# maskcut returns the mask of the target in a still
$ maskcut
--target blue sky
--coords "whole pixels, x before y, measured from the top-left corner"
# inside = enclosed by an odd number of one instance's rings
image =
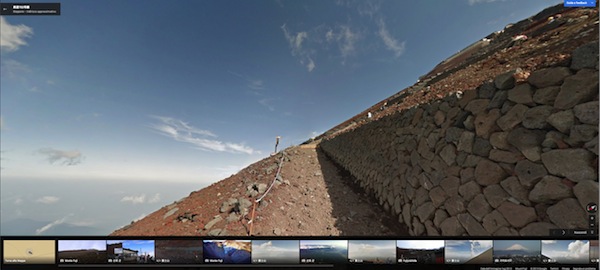
[[[232,174],[272,152],[276,135],[282,137],[280,147],[298,144],[342,122],[381,100],[409,86],[443,60],[459,50],[508,24],[530,16],[559,1],[475,0],[436,1],[269,1],[162,1],[61,1],[61,16],[1,16],[0,99],[1,165],[0,176],[3,189],[11,181],[35,181],[26,192],[46,193],[41,187],[57,181],[97,182],[102,181],[136,181],[150,186],[152,182],[191,183],[198,189]],[[160,193],[157,204],[169,203],[192,189],[167,197],[163,191],[157,190],[146,193],[126,191],[147,202]],[[73,191],[66,185],[62,193],[42,194],[30,201],[44,200],[49,204],[67,198]],[[2,214],[13,210],[22,199],[2,203]],[[58,209],[54,221],[59,221],[68,214]],[[131,212],[129,221],[148,210]],[[91,191],[75,190],[97,198]],[[10,190],[16,197],[24,190]],[[32,205],[30,212],[39,213]]]

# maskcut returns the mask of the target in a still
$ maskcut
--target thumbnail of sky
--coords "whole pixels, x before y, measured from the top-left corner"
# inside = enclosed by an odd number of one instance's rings
[[[93,249],[101,251],[106,251],[106,240],[58,240],[58,251],[79,250],[89,250]]]
[[[299,240],[252,240],[252,259],[259,258],[263,259],[268,258],[299,258]]]
[[[168,2],[154,0],[128,0],[84,1],[62,0],[60,16],[0,16],[0,174],[2,229],[4,233],[27,235],[54,233],[69,234],[76,227],[85,227],[87,234],[107,234],[135,219],[198,189],[224,178],[269,155],[273,149],[276,136],[281,136],[280,148],[298,144],[325,131],[408,86],[449,56],[506,25],[528,17],[560,1],[542,0],[363,1],[347,0],[315,1],[311,0],[205,1],[177,0]],[[124,193],[119,198],[87,187],[100,185]],[[106,206],[93,212],[95,218],[71,207],[94,208],[92,202]],[[124,206],[131,209],[114,214]],[[24,231],[20,225],[30,223]]]
[[[395,259],[396,255],[395,242],[394,240],[348,240],[348,259],[361,259],[384,258],[390,258]]]
[[[445,240],[445,259],[457,259],[461,262],[465,262],[474,257],[475,257],[492,248],[493,240]]]
[[[445,244],[444,240],[397,240],[396,244],[398,248],[411,249],[422,249],[431,250],[436,249],[443,248]]]
[[[590,246],[588,240],[542,240],[541,251],[543,255],[560,263],[589,263],[590,256]]]

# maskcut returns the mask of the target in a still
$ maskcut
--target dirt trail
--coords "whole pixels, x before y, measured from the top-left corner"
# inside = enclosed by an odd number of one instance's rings
[[[283,166],[280,173],[281,177],[257,207],[252,227],[253,235],[306,236],[362,236],[399,236],[408,235],[407,230],[379,206],[374,199],[363,192],[361,188],[354,184],[352,176],[338,167],[324,154],[313,145],[303,145],[286,149]],[[201,190],[192,193],[184,199],[164,207],[142,219],[112,233],[112,235],[151,236],[185,235],[246,236],[249,232],[253,201],[262,195],[275,177],[281,153],[253,164],[234,175]]]

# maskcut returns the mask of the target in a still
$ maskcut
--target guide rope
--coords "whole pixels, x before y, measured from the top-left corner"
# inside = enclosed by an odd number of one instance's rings
[[[260,202],[269,192],[271,190],[275,183],[280,177],[281,168],[282,168],[285,155],[283,151],[281,153],[281,157],[276,175],[275,175],[274,179],[269,187],[261,197],[257,199],[253,202],[253,207],[251,220],[248,222],[250,225],[250,230],[249,235],[252,235],[253,231],[253,223],[255,216],[256,204]]]

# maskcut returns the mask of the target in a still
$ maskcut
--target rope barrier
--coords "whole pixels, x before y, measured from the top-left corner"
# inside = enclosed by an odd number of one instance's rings
[[[277,180],[280,176],[281,168],[282,168],[285,155],[283,151],[281,153],[281,157],[276,175],[275,175],[274,179],[269,187],[262,196],[254,201],[253,204],[252,217],[250,221],[248,222],[250,225],[250,230],[249,235],[253,235],[253,226],[255,215],[256,205],[267,195],[274,185]]]
[[[285,156],[282,151],[282,154],[279,165],[278,170],[275,177],[273,181],[269,187],[265,192],[260,198],[256,200],[256,203],[258,203],[266,196],[273,186],[279,177],[281,169],[283,164],[284,156]]]

